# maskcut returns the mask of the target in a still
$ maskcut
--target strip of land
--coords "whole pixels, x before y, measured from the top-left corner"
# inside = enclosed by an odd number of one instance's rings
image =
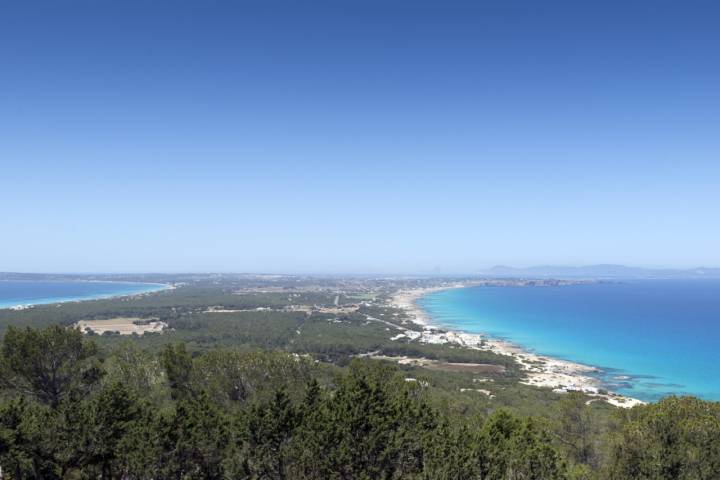
[[[468,286],[467,282],[458,284],[438,287],[420,288],[399,291],[391,299],[393,305],[406,311],[413,321],[424,328],[421,333],[409,329],[403,335],[417,339],[422,343],[443,344],[454,344],[468,348],[492,352],[501,355],[512,357],[526,374],[526,379],[521,382],[528,385],[549,388],[558,393],[565,393],[571,391],[580,391],[590,396],[596,397],[616,406],[628,408],[645,402],[604,390],[600,380],[588,374],[601,371],[598,368],[528,352],[521,347],[506,341],[491,338],[486,335],[449,331],[432,325],[430,316],[417,305],[417,300],[427,294],[443,290]]]

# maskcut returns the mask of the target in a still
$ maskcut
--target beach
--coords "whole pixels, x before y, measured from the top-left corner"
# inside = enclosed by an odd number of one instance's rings
[[[488,351],[501,355],[512,357],[526,374],[526,378],[521,383],[534,386],[549,388],[560,394],[572,391],[579,391],[618,407],[628,408],[646,403],[640,400],[604,390],[602,382],[591,374],[601,371],[598,368],[529,352],[518,345],[482,334],[473,334],[449,330],[432,324],[432,320],[426,312],[417,305],[417,301],[423,296],[431,293],[454,288],[462,288],[471,285],[465,284],[454,284],[445,286],[414,289],[398,291],[390,300],[393,305],[404,310],[411,318],[413,322],[423,327],[423,332],[407,331],[405,335],[424,343],[445,344],[450,343],[473,349]]]
[[[173,285],[160,283],[117,281],[85,280],[70,280],[66,281],[48,280],[1,280],[0,285],[0,309],[24,310],[43,305],[68,303],[115,298],[127,298],[145,295],[175,288]]]

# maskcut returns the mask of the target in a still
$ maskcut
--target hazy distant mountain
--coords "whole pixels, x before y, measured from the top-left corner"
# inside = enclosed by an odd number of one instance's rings
[[[712,278],[720,279],[720,268],[710,268],[700,267],[692,269],[652,269],[610,264],[602,264],[576,267],[570,266],[538,266],[523,268],[517,268],[500,265],[479,273],[486,275],[504,277],[544,277],[567,278],[598,278],[602,279],[665,278],[669,279]]]

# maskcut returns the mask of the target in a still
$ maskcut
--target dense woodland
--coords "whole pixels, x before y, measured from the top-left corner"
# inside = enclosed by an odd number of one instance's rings
[[[85,302],[0,314],[4,332],[0,354],[0,462],[4,478],[83,479],[397,479],[720,479],[720,404],[691,398],[669,398],[648,406],[620,410],[577,393],[561,395],[517,383],[523,373],[488,353],[443,346],[390,342],[386,324],[367,322],[364,314],[392,316],[380,303],[346,316],[273,310],[222,314],[206,313],[208,304],[241,309],[273,306],[281,308],[293,303],[331,304],[336,294],[241,294],[202,286],[138,298]],[[462,391],[478,376],[357,357],[369,351],[450,361],[468,361],[505,366],[504,372],[486,378],[494,396]],[[171,327],[167,333],[130,337],[84,335],[69,326],[80,318],[102,318],[118,315],[164,318]]]

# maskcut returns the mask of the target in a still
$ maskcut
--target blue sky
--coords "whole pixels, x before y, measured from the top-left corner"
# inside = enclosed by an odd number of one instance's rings
[[[0,271],[201,271],[454,273],[471,272],[492,265],[623,263],[642,266],[720,266],[720,3],[709,1],[526,2],[350,0],[336,1],[35,1],[2,3],[0,13]]]

